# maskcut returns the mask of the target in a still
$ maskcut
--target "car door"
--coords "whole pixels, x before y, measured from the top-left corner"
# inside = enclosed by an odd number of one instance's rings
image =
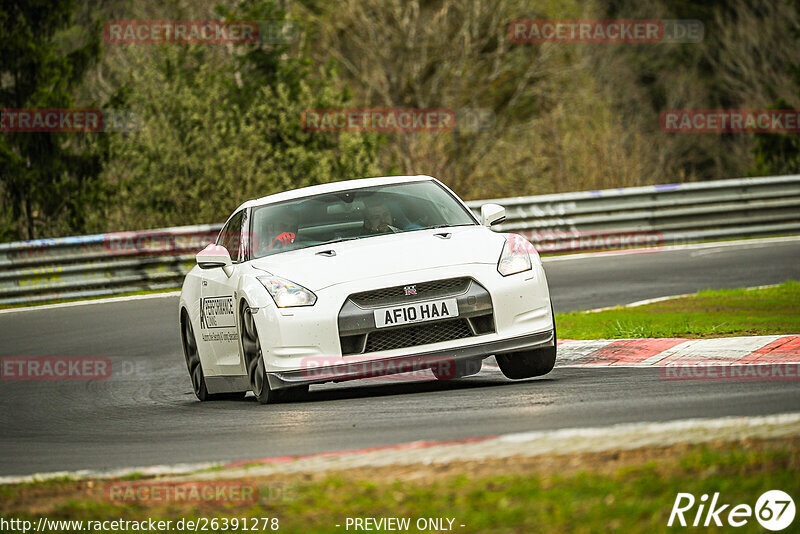
[[[241,273],[241,263],[245,260],[244,237],[247,225],[247,210],[243,209],[235,213],[224,226],[218,237],[216,244],[224,246],[230,254],[233,266],[227,269],[217,268],[204,270],[202,274],[201,291],[200,336],[213,357],[214,364],[213,375],[239,375],[245,372],[240,354],[238,329],[237,290]]]

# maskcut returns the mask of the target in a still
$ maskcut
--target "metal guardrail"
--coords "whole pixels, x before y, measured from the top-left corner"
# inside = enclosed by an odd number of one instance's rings
[[[98,297],[144,290],[163,290],[179,288],[185,275],[195,263],[195,254],[209,243],[215,241],[222,224],[172,228],[137,232],[124,232],[75,237],[46,239],[0,244],[0,306],[24,303]]]
[[[646,246],[734,238],[800,234],[800,175],[637,187],[490,200],[506,207],[506,222],[495,227],[498,231],[514,231],[526,236],[543,253],[553,253]],[[125,232],[0,244],[0,305],[104,296],[142,290],[178,289],[186,273],[194,264],[194,254],[215,239],[221,225],[204,225],[135,232]],[[483,201],[472,201],[467,204],[477,214]]]
[[[800,175],[754,178],[650,186],[492,200],[506,207],[507,222],[499,226],[499,231],[515,231],[524,235],[542,252],[566,252],[591,248],[618,248],[625,244],[653,245],[721,239],[800,233]],[[482,202],[469,202],[469,206],[477,212]]]

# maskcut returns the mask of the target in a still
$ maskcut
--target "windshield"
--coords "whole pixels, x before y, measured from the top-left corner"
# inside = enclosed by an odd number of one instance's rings
[[[439,227],[477,224],[471,215],[450,193],[433,181],[388,185],[342,191],[257,207],[253,208],[252,227],[252,257],[257,258],[327,243]]]

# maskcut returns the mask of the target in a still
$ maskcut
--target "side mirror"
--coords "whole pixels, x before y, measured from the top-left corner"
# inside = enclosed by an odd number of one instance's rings
[[[481,206],[481,224],[488,227],[504,222],[506,218],[505,209],[503,206],[497,204],[489,203]]]
[[[228,250],[224,247],[213,244],[209,244],[205,249],[196,255],[196,259],[198,266],[202,269],[211,269],[220,267],[227,271],[227,268],[232,266],[232,261]]]

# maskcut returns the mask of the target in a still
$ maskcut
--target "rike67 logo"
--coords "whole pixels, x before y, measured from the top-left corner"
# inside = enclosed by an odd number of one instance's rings
[[[793,499],[786,493],[780,490],[770,490],[762,494],[757,500],[754,508],[747,504],[732,505],[721,501],[719,492],[714,493],[709,501],[709,494],[703,494],[698,501],[692,493],[678,493],[672,508],[667,525],[699,527],[722,526],[740,527],[745,525],[754,517],[762,528],[772,531],[780,531],[786,529],[794,520],[796,511]]]

